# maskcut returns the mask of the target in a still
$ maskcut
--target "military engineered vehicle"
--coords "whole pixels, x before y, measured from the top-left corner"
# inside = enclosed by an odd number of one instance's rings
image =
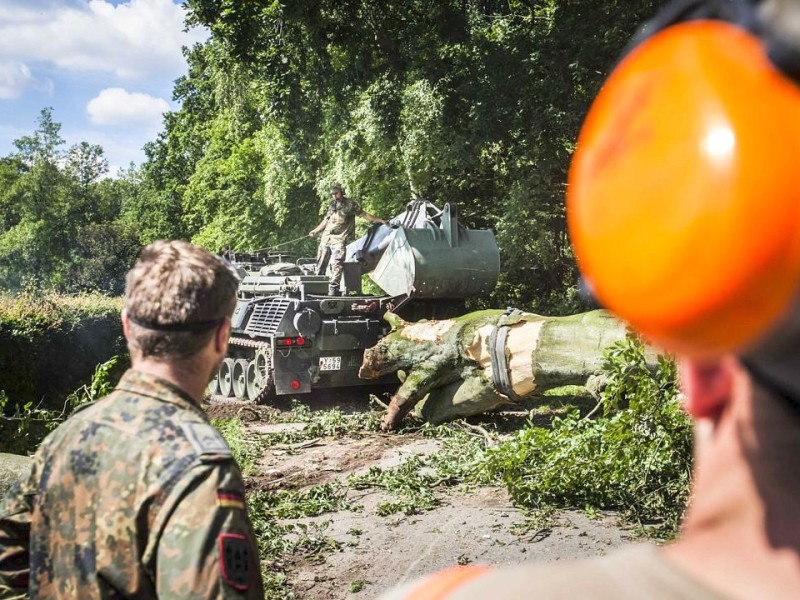
[[[327,296],[329,277],[315,273],[315,259],[293,259],[292,255],[263,253],[236,256],[234,263],[241,278],[227,357],[209,387],[209,394],[261,402],[273,396],[306,394],[316,389],[376,383],[359,379],[358,372],[365,351],[390,331],[383,315],[390,310],[410,321],[450,318],[464,313],[464,299],[491,292],[499,276],[499,252],[493,232],[486,230],[469,230],[459,223],[456,208],[448,203],[441,210],[425,200],[416,200],[409,203],[404,212],[382,225],[373,225],[365,236],[348,245],[343,276],[343,296]],[[382,293],[365,295],[362,291],[362,276],[367,274]]]

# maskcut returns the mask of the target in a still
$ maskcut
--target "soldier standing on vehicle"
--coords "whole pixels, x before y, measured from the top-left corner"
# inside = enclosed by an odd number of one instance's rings
[[[322,233],[317,254],[317,263],[316,274],[324,275],[329,263],[331,270],[329,289],[329,295],[334,296],[340,295],[340,286],[345,256],[345,246],[349,239],[353,237],[355,230],[355,217],[358,216],[372,223],[385,223],[385,221],[374,216],[367,212],[355,201],[344,196],[344,190],[340,184],[335,184],[331,189],[332,201],[325,216],[318,226],[311,230],[309,235],[313,237]]]
[[[110,395],[77,411],[42,442],[34,458],[30,477],[14,485],[0,505],[0,598],[10,594],[35,598],[263,598],[263,590],[256,544],[246,510],[242,476],[227,444],[199,407],[207,384],[225,357],[237,284],[236,274],[221,259],[188,243],[159,241],[143,248],[139,261],[127,275],[122,324],[133,364]]]
[[[662,548],[643,543],[596,559],[497,569],[479,565],[445,571],[382,597],[386,600],[474,600],[486,598],[687,599],[792,599],[800,597],[800,270],[800,181],[795,160],[800,152],[800,2],[783,0],[714,2],[682,1],[666,8],[643,32],[646,37],[626,55],[605,83],[584,122],[570,170],[566,205],[571,239],[580,268],[596,298],[654,344],[677,354],[685,408],[695,423],[695,456],[692,495],[678,539]]]

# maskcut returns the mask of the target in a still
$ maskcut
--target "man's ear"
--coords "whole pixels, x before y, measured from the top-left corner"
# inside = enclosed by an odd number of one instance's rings
[[[685,408],[690,415],[695,418],[716,418],[730,399],[733,392],[734,375],[732,362],[726,359],[716,360],[712,362],[703,362],[692,359],[685,359],[680,362],[679,369],[682,390],[685,395]]]
[[[231,328],[231,319],[227,316],[220,325],[216,329],[214,337],[214,348],[216,352],[223,355],[227,353],[228,344]]]
[[[126,340],[130,339],[129,333],[130,331],[130,322],[127,311],[124,307],[121,312],[121,319],[124,336]]]

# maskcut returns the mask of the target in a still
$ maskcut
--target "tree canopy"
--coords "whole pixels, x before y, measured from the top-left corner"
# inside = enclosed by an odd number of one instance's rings
[[[566,312],[577,308],[574,290],[577,274],[567,239],[563,202],[567,168],[578,130],[592,97],[638,24],[655,11],[655,1],[565,0],[487,2],[474,0],[379,2],[375,0],[275,1],[271,0],[187,0],[191,23],[206,25],[213,34],[207,43],[188,50],[189,72],[176,83],[175,96],[183,108],[168,118],[165,131],[148,149],[148,170],[157,176],[164,206],[180,206],[180,230],[206,246],[220,248],[227,243],[238,249],[263,247],[302,235],[314,225],[331,182],[339,182],[372,213],[387,217],[400,211],[413,194],[440,203],[455,202],[468,226],[495,229],[502,252],[502,280],[489,304],[517,304],[536,310]]]
[[[27,286],[52,288],[69,292],[96,290],[118,295],[122,290],[122,277],[138,251],[139,239],[132,223],[122,217],[128,196],[126,181],[104,178],[109,168],[101,147],[83,141],[65,150],[60,134],[61,124],[53,120],[52,109],[46,108],[41,111],[36,131],[15,141],[16,152],[0,160],[0,287],[11,290]]]
[[[186,238],[217,252],[228,244],[235,250],[263,248],[305,235],[320,219],[331,183],[338,182],[371,213],[386,218],[400,212],[411,197],[424,197],[439,205],[456,203],[461,220],[469,227],[494,229],[501,251],[501,281],[492,296],[479,302],[493,306],[515,305],[532,311],[561,314],[581,309],[575,290],[577,271],[569,245],[564,210],[566,175],[578,130],[590,102],[637,26],[658,8],[655,0],[511,0],[499,1],[461,0],[382,2],[372,0],[187,0],[188,25],[205,25],[212,34],[206,42],[185,50],[189,70],[174,83],[174,98],[182,108],[165,115],[163,132],[145,147],[147,162],[116,179],[102,179],[108,168],[101,148],[83,142],[64,151],[59,126],[45,108],[35,133],[16,141],[16,153],[1,159],[0,285],[13,288],[32,276],[57,287],[115,290],[136,246],[160,238]],[[309,256],[314,250],[310,238],[294,249]]]

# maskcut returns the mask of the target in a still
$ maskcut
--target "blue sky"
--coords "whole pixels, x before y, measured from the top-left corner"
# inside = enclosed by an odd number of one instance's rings
[[[41,109],[52,106],[54,120],[62,124],[61,134],[67,146],[83,141],[101,145],[111,166],[111,174],[133,162],[139,164],[144,160],[143,145],[154,138],[162,128],[162,114],[178,107],[172,100],[173,81],[187,69],[181,48],[207,39],[207,32],[201,29],[184,32],[184,11],[179,2],[167,0],[0,0],[0,157],[14,152],[13,140],[34,132]]]

